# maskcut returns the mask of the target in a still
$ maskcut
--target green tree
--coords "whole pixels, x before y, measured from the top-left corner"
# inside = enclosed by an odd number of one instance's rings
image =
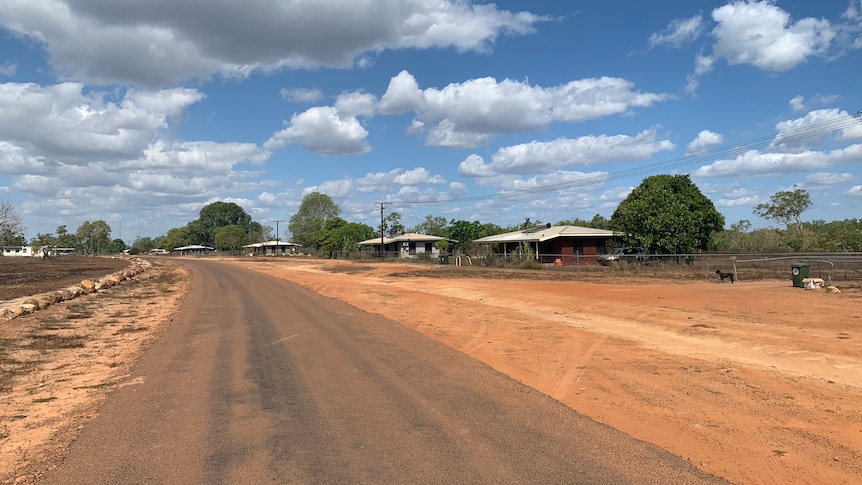
[[[167,234],[160,239],[158,246],[169,251],[179,247],[187,246],[193,244],[188,225],[180,228],[173,228],[168,230]]]
[[[199,233],[199,244],[214,246],[215,242],[215,232],[217,228],[236,225],[241,227],[248,234],[249,226],[253,219],[237,203],[217,201],[204,206],[200,211],[198,221],[200,227],[195,231]]]
[[[658,175],[648,177],[621,202],[613,214],[608,224],[610,229],[624,233],[623,240],[629,245],[643,247],[651,252],[678,254],[707,250],[713,234],[723,229],[725,219],[715,208],[712,202],[704,196],[687,175]]]
[[[385,218],[383,222],[383,227],[381,231],[388,236],[393,237],[404,232],[406,227],[401,223],[401,214],[397,212],[390,212]]]
[[[752,228],[751,222],[747,220],[740,220],[739,222],[731,224],[729,229],[718,232],[714,234],[710,245],[713,250],[724,252],[748,252],[752,250],[750,232]]]
[[[184,227],[185,233],[187,236],[187,241],[184,245],[192,245],[196,244],[212,246],[214,243],[212,239],[212,236],[204,224],[199,220],[189,221]]]
[[[588,221],[580,218],[576,218],[569,220],[561,220],[554,225],[568,225],[601,229],[607,229],[608,221],[604,217],[597,213],[592,219]]]
[[[229,225],[215,228],[214,240],[215,248],[221,250],[237,251],[246,244],[248,236],[245,228],[239,225]]]
[[[149,237],[142,237],[138,236],[132,243],[131,247],[136,250],[138,254],[143,254],[149,251],[158,247],[155,240]],[[165,249],[171,249],[169,248],[162,248]]]
[[[474,240],[484,236],[482,224],[477,221],[470,222],[462,220],[453,220],[449,222],[448,238],[455,240],[450,247],[453,250],[460,250],[471,253],[470,249]]]
[[[435,216],[428,214],[430,215],[426,215],[425,220],[417,225],[415,229],[415,232],[423,234],[444,237],[448,236],[448,222],[446,218],[441,216]]]
[[[806,235],[811,234],[813,250],[820,251],[830,251],[853,252],[862,251],[862,220],[856,219],[846,219],[839,221],[834,221],[827,223],[824,221],[813,221],[810,223],[805,223],[806,229]]]
[[[25,227],[22,219],[15,209],[11,201],[5,200],[0,200],[0,246],[22,246],[26,244],[26,239],[24,235]]]
[[[76,248],[80,245],[76,234],[69,233],[66,225],[61,225],[56,228],[57,240],[57,247],[66,248]]]
[[[775,221],[786,225],[789,232],[791,226],[795,226],[799,237],[804,237],[804,229],[801,214],[811,207],[812,204],[809,193],[804,189],[798,188],[792,191],[780,191],[774,194],[770,198],[770,202],[757,205],[753,211],[755,215],[762,218]]]
[[[585,227],[590,227],[598,229],[608,229],[608,220],[599,214],[597,214],[590,220],[590,225]]]
[[[30,245],[37,248],[46,247],[57,247],[57,238],[50,233],[45,234],[37,233],[36,237],[30,240]]]
[[[93,222],[86,221],[77,229],[76,234],[80,246],[84,254],[92,254],[96,255],[101,254],[109,249],[111,230],[110,226],[103,220],[98,220]]]
[[[292,234],[292,241],[300,245],[306,250],[316,248],[319,235],[326,226],[327,221],[340,216],[341,210],[329,195],[316,192],[311,192],[304,197],[296,214],[291,217],[288,224],[288,229]]]
[[[258,243],[268,241],[272,232],[272,228],[269,226],[265,226],[255,221],[249,222],[248,228],[247,243]]]
[[[357,243],[366,240],[374,238],[377,234],[374,228],[365,224],[357,223],[350,223],[339,217],[327,220],[324,228],[319,234],[317,243],[317,247],[323,251],[328,252],[344,253],[348,256],[359,249]]]
[[[109,254],[116,254],[121,253],[126,250],[128,246],[126,244],[122,239],[116,238],[109,242],[106,252]]]

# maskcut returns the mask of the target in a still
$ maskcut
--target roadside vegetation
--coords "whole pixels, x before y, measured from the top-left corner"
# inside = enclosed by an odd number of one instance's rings
[[[777,224],[773,227],[754,229],[751,220],[745,219],[727,224],[724,217],[690,179],[687,175],[657,175],[645,178],[618,206],[609,220],[598,214],[589,220],[577,218],[556,221],[554,225],[572,225],[617,231],[623,235],[607,243],[614,247],[644,247],[649,254],[840,252],[849,253],[862,251],[862,219],[847,219],[838,221],[806,220],[802,216],[814,203],[806,190],[800,188],[774,193],[769,202],[756,205],[752,215]],[[440,241],[437,248],[447,254],[480,254],[472,241],[483,237],[530,228],[550,222],[525,218],[523,223],[503,226],[490,222],[451,219],[430,214],[413,227],[405,227],[398,211],[381,212],[381,221],[376,227],[342,218],[341,208],[326,194],[314,192],[304,197],[297,212],[284,221],[289,223],[277,228],[257,222],[234,202],[215,202],[202,207],[198,218],[157,237],[137,237],[130,247],[120,239],[111,239],[112,229],[104,220],[86,221],[71,233],[65,224],[58,226],[55,233],[39,234],[28,243],[33,246],[75,248],[78,254],[94,255],[118,253],[126,250],[131,254],[142,254],[154,249],[170,250],[176,247],[198,244],[211,247],[228,254],[240,254],[244,245],[278,239],[300,244],[303,253],[327,257],[351,257],[359,253],[359,242],[381,236],[394,236],[407,232],[444,237],[452,241]],[[24,224],[11,202],[0,200],[0,245],[25,245]]]

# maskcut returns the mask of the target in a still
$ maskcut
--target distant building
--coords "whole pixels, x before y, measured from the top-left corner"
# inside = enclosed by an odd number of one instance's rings
[[[190,246],[185,246],[174,248],[173,247],[172,254],[189,255],[202,255],[211,254],[217,251],[214,248],[206,246],[200,245],[188,245]]]
[[[407,233],[394,237],[386,237],[371,239],[357,243],[360,247],[372,252],[379,257],[381,248],[381,243],[387,256],[401,258],[413,258],[419,256],[435,257],[441,253],[435,243],[444,240],[451,242],[458,242],[444,237],[427,235],[415,233]]]
[[[2,256],[9,257],[30,257],[34,256],[34,248],[31,246],[3,246],[2,249]]]
[[[301,245],[295,243],[282,241],[271,240],[265,242],[246,245],[244,247],[246,254],[253,255],[280,255],[295,254],[301,246]]]
[[[31,246],[6,246],[2,248],[2,256],[19,257],[53,257],[60,256],[73,255],[78,251],[74,248],[37,247]]]

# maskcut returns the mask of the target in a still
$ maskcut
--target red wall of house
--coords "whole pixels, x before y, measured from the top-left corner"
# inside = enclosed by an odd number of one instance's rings
[[[603,244],[605,240],[589,239],[558,238],[540,246],[540,252],[544,255],[559,255],[564,266],[580,264],[594,265],[598,264],[595,257],[597,253],[597,244]],[[575,255],[575,241],[582,242],[583,247],[578,246],[577,251],[579,254],[577,259]]]

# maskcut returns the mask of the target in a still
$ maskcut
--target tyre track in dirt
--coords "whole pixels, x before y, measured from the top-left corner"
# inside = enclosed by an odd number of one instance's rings
[[[342,262],[283,262],[253,262],[251,268],[295,281],[321,293],[389,317],[456,348],[602,422],[673,451],[713,473],[741,483],[857,483],[862,481],[862,394],[857,377],[862,350],[862,294],[851,291],[836,295],[793,289],[787,281],[759,281],[733,285],[661,282],[632,285],[440,277],[402,277],[414,270],[427,273],[427,268],[400,264],[380,266]],[[577,387],[565,381],[572,375],[578,376]]]

